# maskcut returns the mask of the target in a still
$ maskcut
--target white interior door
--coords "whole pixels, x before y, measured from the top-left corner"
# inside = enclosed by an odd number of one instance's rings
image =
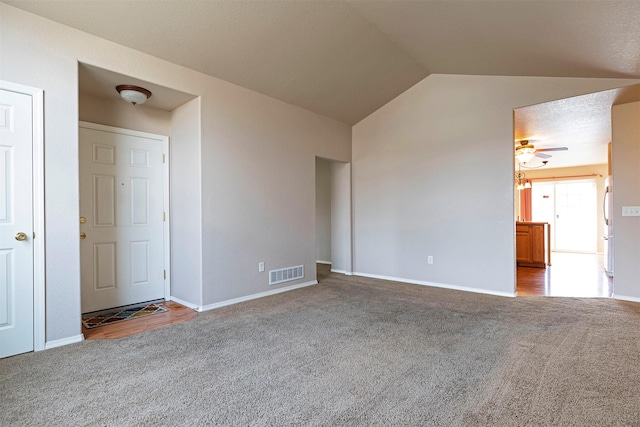
[[[32,154],[33,146],[32,123],[32,96],[0,89],[0,358],[34,350],[34,322],[33,229],[33,219]]]
[[[83,313],[158,299],[165,298],[164,257],[164,145],[162,141],[154,138],[122,133],[115,129],[101,126],[81,127],[79,136],[80,182],[81,280],[82,284],[81,297]]]

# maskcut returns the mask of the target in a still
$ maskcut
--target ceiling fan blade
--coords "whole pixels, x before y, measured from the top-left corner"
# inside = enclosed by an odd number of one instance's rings
[[[537,149],[536,152],[540,152],[557,151],[567,151],[568,149],[568,147],[554,147],[552,148],[545,148]]]
[[[552,157],[551,155],[542,153],[537,153],[536,151],[535,155],[536,157],[544,159],[547,159]]]

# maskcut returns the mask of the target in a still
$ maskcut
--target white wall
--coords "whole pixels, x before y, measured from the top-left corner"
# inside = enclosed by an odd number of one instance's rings
[[[325,263],[331,263],[331,172],[330,161],[316,157],[316,254],[316,260]]]
[[[331,166],[331,239],[332,271],[347,274],[352,274],[352,247],[351,243],[352,239],[351,214],[351,165],[346,163],[338,162],[333,161]]]
[[[171,115],[170,164],[171,210],[170,214],[171,228],[171,296],[198,306],[203,306],[202,293],[202,230],[201,189],[201,118],[200,99],[196,98],[174,110]]]
[[[316,281],[315,213],[315,156],[345,161],[350,161],[350,127],[332,120],[231,85],[220,85],[212,96],[202,98],[203,119],[202,176],[203,244],[203,300],[206,305],[277,288],[268,286],[268,270],[299,265],[304,265],[306,277],[300,282]],[[258,262],[265,262],[266,272],[258,273]],[[280,287],[296,283],[288,282]]]
[[[614,240],[614,294],[615,298],[634,300],[640,302],[640,217],[622,216],[622,206],[640,206],[640,101],[627,104],[612,106],[613,210]]]
[[[354,236],[354,274],[398,278],[402,280],[513,296],[515,283],[515,253],[513,170],[513,109],[524,106],[636,83],[629,80],[482,76],[431,75],[353,127]],[[427,265],[428,255],[434,256],[434,265]]]
[[[108,99],[81,92],[79,95],[79,119],[83,121],[128,129],[161,135],[169,136],[171,124],[171,112],[149,107],[145,105],[132,105],[122,100]]]
[[[79,240],[68,236],[78,236],[78,61],[201,97],[201,145],[194,168],[201,166],[199,205],[184,207],[201,210],[202,222],[190,224],[202,238],[202,304],[206,305],[270,290],[266,273],[257,273],[257,262],[266,261],[267,269],[304,264],[307,275],[304,281],[315,280],[315,156],[349,162],[351,155],[351,130],[349,126],[231,84],[78,31],[0,3],[0,62],[0,79],[43,89],[45,93],[46,315],[46,340],[51,341],[79,336],[80,330]]]

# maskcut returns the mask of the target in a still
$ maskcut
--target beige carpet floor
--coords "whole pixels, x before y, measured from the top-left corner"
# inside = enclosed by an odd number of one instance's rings
[[[119,340],[90,341],[0,360],[0,426],[36,425],[95,426],[218,425],[259,426],[304,425],[500,426],[549,425],[577,426],[640,425],[640,304],[604,299],[523,297],[511,299],[333,274],[322,274],[318,285],[199,314],[194,320]]]

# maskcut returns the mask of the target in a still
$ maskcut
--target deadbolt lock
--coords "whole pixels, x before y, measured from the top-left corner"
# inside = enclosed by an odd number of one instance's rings
[[[86,217],[82,217],[84,216],[80,217],[80,223],[82,224],[86,223],[87,219],[86,221]]]

